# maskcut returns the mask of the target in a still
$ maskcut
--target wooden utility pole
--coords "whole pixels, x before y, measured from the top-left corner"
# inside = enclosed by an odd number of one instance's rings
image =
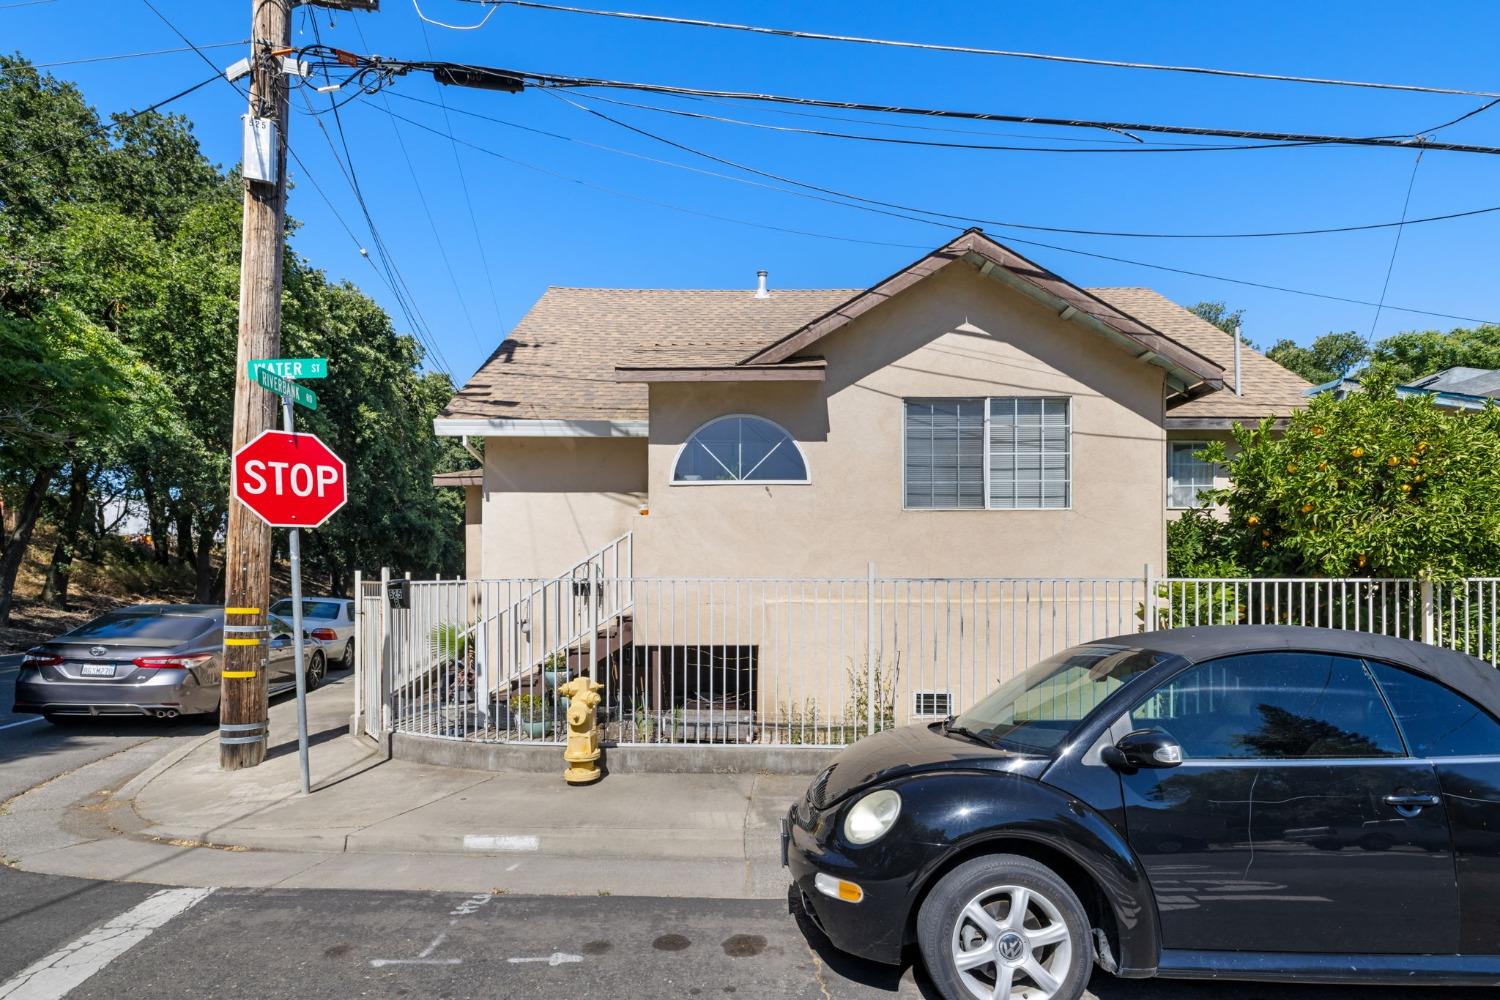
[[[288,88],[278,53],[290,48],[292,0],[252,0],[250,117],[275,121],[274,182],[245,180],[238,335],[233,412],[232,449],[236,452],[263,431],[273,428],[278,398],[254,384],[248,377],[248,360],[279,357],[287,158]],[[233,498],[229,504],[225,555],[226,569],[225,638],[221,692],[220,766],[226,770],[257,766],[265,759],[268,735],[268,690],[265,669],[270,637],[267,626],[270,595],[271,528]]]

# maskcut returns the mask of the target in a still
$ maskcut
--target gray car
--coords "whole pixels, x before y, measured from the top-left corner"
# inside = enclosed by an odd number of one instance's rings
[[[353,601],[346,598],[318,597],[304,597],[302,601],[303,609],[303,626],[326,646],[331,664],[348,669],[353,668],[355,647]],[[271,608],[271,613],[290,622],[293,617],[294,603],[289,598],[278,600]]]
[[[217,713],[220,701],[224,612],[219,605],[137,605],[112,611],[74,630],[26,651],[16,684],[14,712],[40,713],[51,722],[82,716],[154,716],[160,718]],[[266,664],[270,693],[277,694],[295,687],[295,661],[291,625],[272,614]],[[327,645],[304,629],[308,689],[317,688],[327,673]]]

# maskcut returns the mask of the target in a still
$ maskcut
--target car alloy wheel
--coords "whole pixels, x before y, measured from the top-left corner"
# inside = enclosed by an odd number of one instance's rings
[[[326,658],[320,650],[310,658],[306,670],[306,690],[311,691],[319,687],[323,681],[326,671]]]
[[[341,666],[346,669],[352,669],[355,661],[355,640],[352,638],[347,641],[341,662]]]
[[[1087,938],[1089,921],[1072,888],[1049,868],[1027,857],[995,855],[966,861],[944,876],[928,895],[919,914],[917,932],[924,961],[933,980],[945,997],[981,1000],[1079,1000],[1093,968]]]
[[[1042,895],[1022,886],[1006,885],[984,889],[970,900],[955,923],[950,944],[951,956],[963,984],[973,996],[984,999],[1018,997],[1027,1000],[1051,1000],[1066,979],[1073,959],[1069,931],[1055,905]]]

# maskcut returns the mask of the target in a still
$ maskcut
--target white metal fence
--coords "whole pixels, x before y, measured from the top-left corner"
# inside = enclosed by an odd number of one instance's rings
[[[1500,578],[1442,584],[1408,580],[1336,579],[1170,579],[1150,577],[1095,579],[929,579],[876,577],[812,579],[648,579],[629,576],[628,537],[621,551],[598,553],[558,580],[404,580],[404,602],[387,599],[388,574],[360,586],[359,697],[366,728],[461,740],[558,742],[565,738],[565,703],[554,691],[567,678],[588,674],[603,685],[600,719],[606,744],[695,743],[836,746],[881,729],[962,711],[1018,671],[1070,645],[1112,635],[1201,624],[1276,623],[1362,630],[1437,643],[1497,662]]]

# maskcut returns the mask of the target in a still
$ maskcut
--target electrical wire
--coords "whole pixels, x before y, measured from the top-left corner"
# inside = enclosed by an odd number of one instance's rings
[[[1500,211],[1499,205],[1412,220],[1310,229],[1227,233],[1136,232],[1036,225],[950,213],[870,198],[802,181],[786,175],[774,173],[721,157],[630,124],[592,108],[586,107],[555,91],[543,91],[578,109],[642,136],[717,163],[784,183],[840,198],[904,212],[930,216],[968,225],[976,223],[1004,228],[1053,233],[1121,238],[1172,239],[1244,239],[1317,235],[1375,230],[1489,214]]]
[[[1370,332],[1366,342],[1368,348],[1372,343],[1390,284],[1403,233],[1404,227],[1398,226],[1395,233],[1390,257],[1372,322]],[[1402,215],[1404,219],[1409,207],[1417,174],[1422,158],[1422,151],[1419,150],[1414,162],[1403,202]]]
[[[496,325],[500,325],[502,315],[490,265],[478,222],[466,174],[456,141],[451,141],[450,145],[466,208],[492,304]],[[437,91],[442,110],[445,124],[451,137],[453,129],[446,102],[441,88]],[[422,28],[423,39],[430,57],[433,53],[425,24]]]
[[[927,244],[883,243],[808,231],[790,229],[742,219],[702,212],[612,188],[533,164],[460,138],[459,143],[475,150],[530,170],[585,187],[663,208],[747,227],[857,244],[895,247],[930,252],[932,248]],[[1372,301],[1175,267],[1016,237],[1004,236],[1004,242],[1034,247],[1121,264],[1282,293],[1363,306],[1376,306]],[[1479,324],[1494,324],[1494,320],[1418,308],[1385,304],[1383,309]],[[403,120],[414,126],[439,136],[454,138],[434,127],[373,104],[363,106]],[[517,126],[528,131],[541,131],[522,126]],[[949,227],[951,233],[957,235],[957,228]]]
[[[479,22],[471,25],[456,25],[436,20],[429,17],[422,11],[418,0],[412,0],[413,6],[420,20],[426,23],[451,30],[462,31],[468,31],[477,30],[484,27],[498,8],[490,8]]]
[[[107,62],[191,52],[196,50],[192,47],[173,48],[87,57],[33,64],[34,68],[43,69],[65,66]],[[249,45],[249,38],[234,41],[206,44],[195,47],[202,51],[230,47]]]
[[[476,346],[483,353],[486,349],[479,337],[471,314],[427,199],[423,184],[417,173],[399,126],[393,122],[392,129],[412,180],[415,192],[433,235],[439,255],[453,287],[459,305]],[[362,29],[356,21],[362,44],[367,46]]]
[[[824,33],[631,12],[582,8],[527,0],[465,0],[471,3],[495,7],[506,6],[686,26],[720,29],[807,40],[829,41],[952,53],[1034,60],[1127,69],[1157,71],[1292,83],[1402,91],[1421,93],[1500,98],[1500,93],[1384,82],[1350,80],[1181,65],[1160,64],[975,47],[906,41]]]
[[[982,151],[1026,152],[1080,154],[1159,153],[1190,153],[1246,150],[1251,149],[1285,149],[1324,144],[1311,142],[1236,144],[1144,144],[1119,139],[1113,147],[1083,146],[1075,147],[1022,146],[1002,144],[949,142],[852,133],[833,130],[797,128],[716,115],[618,100],[579,91],[576,96],[619,106],[696,119],[705,120],[785,133],[903,145]],[[1077,140],[1097,142],[1102,140]]]
[[[1102,129],[1128,135],[1137,132],[1227,138],[1283,143],[1409,149],[1418,147],[1433,151],[1457,152],[1492,155],[1500,154],[1500,147],[1432,141],[1421,135],[1401,136],[1360,136],[1192,126],[965,111],[759,93],[520,71],[461,63],[385,59],[381,57],[364,57],[369,66],[394,74],[422,71],[459,72],[475,79],[490,78],[493,89],[554,88],[597,88],[864,112],[975,121],[988,121],[1067,128]]]
[[[364,218],[394,296],[414,335],[440,367],[453,378],[450,365],[425,318],[416,304],[416,300],[389,247],[375,222],[363,193],[340,117],[335,106],[333,116],[345,157],[340,159],[339,149],[321,118],[314,118],[329,147],[334,159],[351,190]],[[305,88],[301,88],[304,102],[310,104]]]

